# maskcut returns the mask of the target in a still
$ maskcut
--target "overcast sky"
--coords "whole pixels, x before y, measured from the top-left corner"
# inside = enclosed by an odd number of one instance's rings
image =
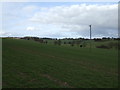
[[[80,37],[89,38],[89,25],[92,24],[92,37],[118,37],[118,4],[114,2],[95,2],[89,2],[85,3],[81,2],[5,2],[3,3],[2,4],[2,29],[0,32],[0,36],[13,36],[17,37],[28,36],[47,37],[56,38],[65,38],[67,37],[76,38]]]

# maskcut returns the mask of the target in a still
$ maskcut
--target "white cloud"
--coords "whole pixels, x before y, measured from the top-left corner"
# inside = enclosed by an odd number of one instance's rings
[[[19,0],[21,1],[17,0],[0,0],[0,2],[27,2],[32,0]]]
[[[96,5],[89,5],[87,6],[86,4],[83,4],[79,5],[72,5],[68,7],[66,6],[57,6],[49,9],[49,11],[45,12],[39,12],[35,13],[34,17],[31,18],[32,21],[38,21],[42,23],[47,23],[54,24],[52,23],[59,24],[73,24],[77,25],[84,24],[88,24],[92,23],[96,25],[106,25],[111,26],[110,24],[114,25],[117,23],[113,23],[116,19],[117,21],[117,5],[102,5],[104,6]],[[105,23],[107,22],[108,24]]]
[[[0,30],[0,36],[11,36],[12,34],[8,32],[6,32],[2,30]]]
[[[4,22],[2,23],[4,27],[2,28],[7,32],[3,32],[0,35],[4,35],[8,36],[8,35],[10,32],[12,37],[12,35],[17,36],[30,34],[28,35],[35,35],[45,37],[43,36],[52,37],[86,37],[88,36],[89,38],[89,24],[92,24],[92,35],[93,37],[102,36],[117,36],[118,18],[118,5],[116,4],[99,4],[92,3],[88,5],[89,4],[82,4],[74,5],[64,4],[62,7],[61,5],[59,6],[52,5],[53,3],[49,3],[51,4],[50,8],[45,5],[40,5],[35,3],[31,3],[27,4],[21,3],[16,4],[14,3],[8,3],[8,5],[4,5],[5,7],[3,8],[5,8],[2,13]]]
[[[0,2],[118,2],[120,0],[0,0]]]
[[[37,28],[30,26],[26,28],[26,30],[31,31],[37,30],[35,29]]]
[[[4,35],[5,33],[5,31],[4,33],[1,29],[0,31],[0,35]]]
[[[30,6],[23,7],[22,11],[30,13],[37,9],[38,9],[38,7],[33,5],[28,5]]]
[[[109,31],[114,32],[114,30],[117,30],[118,22],[118,6],[117,4],[105,5],[96,5],[98,4],[91,5],[82,4],[78,5],[64,6],[58,6],[50,8],[46,8],[47,10],[46,12],[42,12],[40,11],[35,13],[33,17],[29,19],[33,22],[39,22],[41,24],[47,24],[60,25],[62,29],[63,29],[70,32],[80,32],[82,34],[87,32],[85,31],[89,29],[89,24],[92,24],[93,32],[94,30],[94,35],[99,34],[105,35],[109,35]]]

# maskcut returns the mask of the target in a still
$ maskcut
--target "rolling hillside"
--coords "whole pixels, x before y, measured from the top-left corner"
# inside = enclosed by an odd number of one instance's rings
[[[41,44],[37,42],[33,41],[17,39],[3,39],[2,59],[3,73],[2,72],[3,80],[3,88],[114,88],[118,87],[118,51],[115,49],[105,49],[93,48],[90,52],[89,48],[72,47],[68,46],[61,46],[49,44]]]

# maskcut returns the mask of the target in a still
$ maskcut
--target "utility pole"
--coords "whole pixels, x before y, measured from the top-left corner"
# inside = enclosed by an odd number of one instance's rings
[[[90,52],[91,50],[91,25],[89,25],[90,29]]]
[[[89,25],[90,29],[90,41],[91,39],[91,25]]]

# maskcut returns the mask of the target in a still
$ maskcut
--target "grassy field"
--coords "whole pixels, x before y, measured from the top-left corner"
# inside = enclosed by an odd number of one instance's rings
[[[114,44],[112,48],[112,49],[116,49],[118,42],[117,40],[104,40],[98,41],[90,40],[92,41],[88,40],[68,40],[61,39],[61,45],[64,46],[70,46],[72,45],[67,43],[69,42],[73,42],[74,41],[74,42],[78,41],[81,42],[79,44],[75,43],[74,43],[74,47],[80,47],[80,45],[84,45],[82,46],[88,48],[90,47],[90,43],[91,41],[91,46],[92,48],[96,48],[96,46],[105,45],[105,46],[109,46],[110,44]],[[47,44],[56,45],[53,43],[57,40],[50,40],[47,39],[43,41],[47,41],[49,43]],[[63,43],[66,42],[66,44]]]
[[[90,52],[89,48],[85,48],[66,46],[63,45],[61,46],[49,44],[41,44],[37,42],[33,41],[16,39],[3,39],[2,58],[3,73],[2,74],[3,78],[2,84],[3,82],[3,88],[114,88],[118,87],[118,51],[115,49],[106,49],[92,48]]]

